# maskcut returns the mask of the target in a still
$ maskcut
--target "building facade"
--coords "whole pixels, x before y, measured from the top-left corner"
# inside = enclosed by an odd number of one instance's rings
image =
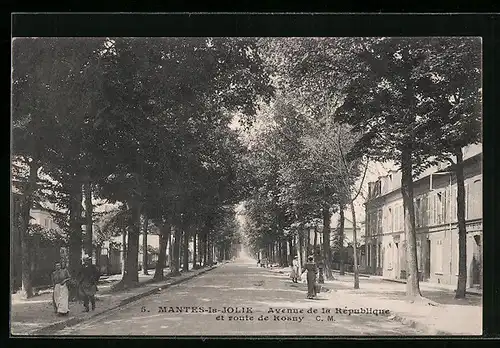
[[[456,179],[452,167],[443,167],[414,180],[414,203],[417,238],[417,259],[420,280],[435,283],[454,285],[458,282],[458,260],[457,191]],[[404,220],[403,201],[401,191],[401,172],[389,171],[388,175],[380,177],[377,181],[369,183],[369,194],[365,204],[366,214],[366,251],[368,272],[392,279],[406,279],[406,243],[404,231]],[[467,243],[467,287],[480,287],[482,283],[482,152],[464,160],[465,192]]]

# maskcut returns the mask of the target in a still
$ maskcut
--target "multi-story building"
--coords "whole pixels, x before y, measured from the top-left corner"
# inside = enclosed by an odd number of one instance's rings
[[[457,193],[456,178],[451,167],[440,166],[432,172],[422,175],[414,181],[414,203],[417,238],[417,257],[420,280],[444,284],[457,284],[458,276],[458,260]],[[404,220],[403,201],[401,191],[401,171],[390,171],[386,176],[379,177],[377,181],[369,183],[369,195],[365,204],[366,214],[366,252],[369,272],[375,274],[394,279],[406,279],[406,243],[404,231]],[[465,190],[465,209],[467,240],[467,287],[481,287],[482,280],[482,153],[480,152],[464,160]]]

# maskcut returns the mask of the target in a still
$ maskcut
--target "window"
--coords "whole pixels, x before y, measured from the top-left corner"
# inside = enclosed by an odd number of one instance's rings
[[[377,232],[378,234],[382,234],[383,233],[382,228],[382,209],[379,209],[377,213],[378,214],[377,221]]]
[[[399,215],[398,213],[399,218],[399,222],[398,231],[400,231],[404,230],[404,207],[405,206],[401,205],[399,207]]]
[[[399,212],[399,206],[394,206],[394,210],[393,227],[393,231],[398,231],[399,229],[399,219],[400,221]]]
[[[430,209],[431,219],[431,224],[433,225],[437,224],[437,212],[436,214],[437,199],[436,194],[432,194],[431,197],[431,205]]]
[[[429,194],[427,197],[427,201],[426,212],[427,212],[426,217],[426,226],[431,226],[433,223],[433,217],[432,212],[433,212],[432,208],[433,200],[433,196]]]
[[[377,247],[377,265],[375,266],[380,267],[382,260],[382,245],[380,242]]]
[[[444,222],[443,218],[444,198],[443,192],[438,192],[435,197],[435,212],[436,216],[435,221],[436,224],[441,224]]]
[[[44,221],[44,226],[45,228],[49,228],[49,219],[45,218]]]
[[[370,236],[371,235],[371,231],[370,226],[371,226],[370,217],[371,215],[368,213],[366,216],[367,236]]]
[[[387,260],[388,258],[388,268],[389,270],[393,268],[393,257],[392,243],[390,243],[389,242],[387,251],[388,255]]]
[[[389,232],[393,232],[394,230],[393,221],[393,217],[392,208],[388,208],[388,230]]]

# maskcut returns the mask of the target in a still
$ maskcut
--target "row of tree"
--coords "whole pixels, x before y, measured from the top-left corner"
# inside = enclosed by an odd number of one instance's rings
[[[418,278],[413,190],[413,180],[426,169],[442,161],[449,161],[455,173],[458,188],[457,209],[459,244],[459,273],[456,297],[465,297],[466,279],[466,238],[463,157],[462,148],[481,141],[481,41],[474,38],[296,38],[290,39],[262,39],[259,43],[266,53],[265,60],[271,70],[278,89],[275,99],[266,116],[271,126],[252,139],[259,154],[254,154],[254,163],[259,180],[247,207],[250,224],[250,240],[255,249],[265,248],[296,233],[300,251],[303,244],[301,231],[306,223],[315,225],[314,219],[320,219],[324,229],[323,259],[328,265],[331,258],[329,229],[331,214],[338,210],[342,222],[345,207],[351,208],[354,231],[354,287],[359,288],[356,245],[356,218],[353,202],[358,196],[369,160],[384,162],[391,161],[399,165],[402,172],[401,188],[404,206],[404,227],[407,244],[407,296],[421,297]]]
[[[160,236],[159,265],[163,264],[168,241],[172,239],[172,272],[179,273],[181,252],[187,268],[187,247],[190,240],[195,242],[195,252],[202,252],[204,261],[212,260],[213,245],[218,242],[227,257],[235,237],[231,233],[231,222],[232,206],[244,198],[249,190],[249,170],[245,160],[246,149],[239,141],[238,132],[229,126],[237,113],[242,126],[251,126],[258,104],[269,100],[274,92],[254,39],[151,39],[103,38],[99,39],[15,39],[13,44],[12,118],[13,124],[13,184],[21,196],[21,215],[17,222],[20,232],[23,257],[22,268],[22,287],[27,297],[32,296],[30,265],[27,238],[31,222],[30,211],[35,202],[55,204],[55,209],[49,209],[68,238],[70,271],[75,272],[81,264],[81,250],[92,256],[93,224],[96,218],[93,202],[97,199],[122,203],[120,211],[107,222],[106,227],[126,237],[126,269],[122,281],[123,286],[132,286],[138,282],[138,257],[141,222],[144,232],[150,222],[158,227]],[[155,278],[163,278],[163,268],[156,269]]]

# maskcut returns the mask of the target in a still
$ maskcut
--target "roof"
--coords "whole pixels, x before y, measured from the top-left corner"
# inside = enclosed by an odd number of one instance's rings
[[[456,165],[456,164],[452,165],[433,167],[427,170],[416,178],[413,182],[416,183],[423,180],[427,180],[431,174],[436,173],[449,171],[453,171]],[[476,152],[472,155],[469,155],[466,159],[464,155],[463,165],[468,165],[478,161],[481,161],[482,157],[482,151],[480,152]],[[401,189],[401,185],[399,181],[396,186],[392,189],[381,194],[379,194],[373,197],[368,198],[365,203],[388,195],[398,191]],[[378,180],[369,184],[380,182],[380,179],[388,176],[388,175],[379,177],[379,180]],[[389,173],[394,173],[394,171],[389,171]]]

